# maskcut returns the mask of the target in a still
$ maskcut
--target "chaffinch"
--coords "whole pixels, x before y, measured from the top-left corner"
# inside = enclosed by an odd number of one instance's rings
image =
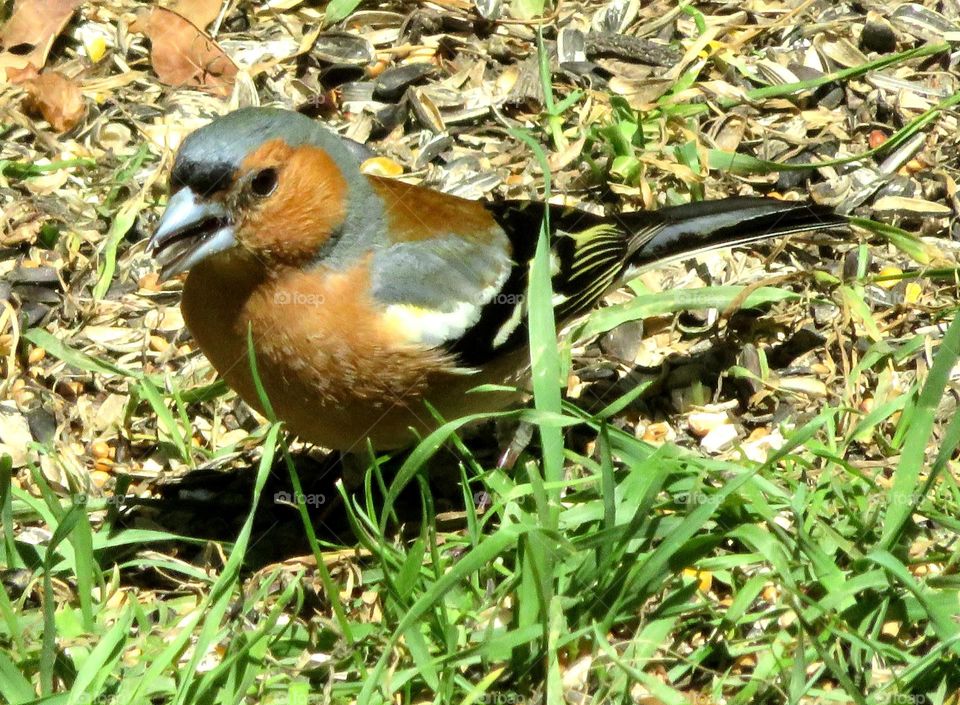
[[[189,135],[177,153],[171,176],[172,195],[149,245],[167,278],[187,271],[181,306],[186,324],[205,356],[247,403],[262,411],[247,361],[247,332],[250,328],[260,376],[275,413],[303,440],[341,451],[364,449],[366,437],[382,450],[405,446],[436,425],[423,400],[429,401],[445,419],[503,407],[516,397],[507,393],[466,393],[480,384],[517,381],[528,361],[525,301],[528,271],[545,209],[550,208],[555,315],[560,325],[589,310],[614,286],[646,267],[706,250],[845,224],[845,219],[822,206],[762,198],[739,197],[621,215],[615,219],[531,201],[472,201],[398,181],[360,173],[365,147],[338,136],[301,114],[273,108],[246,108],[228,114]]]

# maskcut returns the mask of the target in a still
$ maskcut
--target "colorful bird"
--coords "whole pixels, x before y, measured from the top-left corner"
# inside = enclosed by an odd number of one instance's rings
[[[847,220],[822,206],[762,198],[739,197],[608,217],[531,201],[473,201],[359,171],[367,148],[338,136],[303,115],[277,108],[244,108],[220,118],[189,135],[177,153],[171,177],[172,195],[149,245],[167,278],[188,271],[182,297],[183,319],[205,356],[247,403],[262,411],[246,355],[249,329],[263,386],[277,417],[304,440],[332,449],[362,451],[368,437],[377,449],[402,448],[437,425],[424,400],[448,419],[505,406],[517,397],[509,392],[469,393],[476,385],[517,383],[528,363],[525,295],[530,264],[545,211],[550,211],[555,316],[560,325],[591,309],[612,288],[644,268],[711,249],[759,241],[787,234],[841,226]]]

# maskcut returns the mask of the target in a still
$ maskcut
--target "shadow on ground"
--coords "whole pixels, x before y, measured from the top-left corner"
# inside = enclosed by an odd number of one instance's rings
[[[235,469],[200,469],[157,483],[151,500],[119,505],[116,509],[116,527],[163,530],[180,538],[148,547],[193,564],[217,563],[213,542],[234,542],[249,511],[257,467]],[[750,343],[728,327],[726,334],[714,338],[704,350],[693,354],[671,356],[657,368],[636,367],[593,379],[588,392],[575,402],[586,411],[595,413],[645,380],[653,383],[623,410],[653,418],[668,418],[678,412],[670,405],[670,389],[697,381],[712,393],[725,383],[724,396],[740,397],[743,423],[750,424],[751,411],[745,401],[754,390],[742,381],[723,377],[731,365],[743,364],[743,356]],[[287,469],[281,457],[271,470],[256,513],[245,568],[251,570],[312,553]],[[358,545],[337,482],[345,472],[339,454],[318,455],[306,451],[292,454],[301,485],[300,500],[305,506],[319,541],[349,549]],[[455,530],[465,524],[464,502],[475,498],[460,486],[459,458],[453,451],[441,449],[431,462],[427,472],[433,511],[442,530]],[[492,468],[515,437],[516,426],[499,427],[490,422],[471,431],[465,441],[481,467]],[[419,484],[415,481],[408,484],[395,505],[396,519],[390,526],[391,533],[419,534],[424,503]],[[822,339],[811,341],[802,329],[779,345],[767,350],[767,359],[784,368]],[[589,427],[568,428],[567,447],[584,451],[596,435]],[[402,452],[381,466],[386,487],[390,485],[406,456]],[[355,487],[347,493],[359,506],[367,506],[363,487]],[[374,485],[370,504],[378,510],[382,505],[382,492]],[[104,556],[109,560],[129,559],[129,552],[143,546],[121,549],[125,556]],[[536,453],[536,434],[527,433],[533,436],[528,452]],[[780,415],[796,413],[795,409],[780,409]],[[523,468],[523,460],[514,459],[514,467]]]

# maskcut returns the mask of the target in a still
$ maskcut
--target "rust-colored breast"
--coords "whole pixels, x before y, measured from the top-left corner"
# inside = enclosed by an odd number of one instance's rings
[[[252,329],[259,374],[276,413],[301,438],[328,447],[345,449],[369,436],[379,448],[402,446],[412,440],[410,426],[425,432],[434,423],[423,402],[427,398],[436,406],[477,402],[477,395],[465,395],[465,390],[479,383],[456,372],[453,363],[440,352],[405,344],[369,299],[367,262],[340,273],[321,268],[307,271],[289,267],[268,273],[253,259],[241,266],[220,261],[202,263],[190,273],[185,287],[182,306],[186,323],[206,356],[231,387],[248,403],[262,411],[247,361],[246,330]]]
[[[424,383],[426,374],[447,367],[447,361],[437,352],[408,345],[385,322],[382,311],[369,297],[369,274],[366,261],[344,271],[333,271],[322,267],[309,271],[293,270],[281,273],[255,292],[247,306],[247,314],[257,330],[265,331],[259,336],[258,351],[273,364],[283,368],[313,390],[317,396],[341,403],[350,398],[375,400],[382,396],[401,395],[415,390]]]

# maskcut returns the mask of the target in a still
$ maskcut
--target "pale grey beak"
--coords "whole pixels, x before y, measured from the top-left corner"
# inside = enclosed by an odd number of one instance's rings
[[[161,277],[166,279],[186,271],[199,262],[217,253],[234,247],[236,243],[234,227],[225,208],[220,203],[210,200],[201,201],[191,189],[184,187],[171,197],[158,226],[148,243],[147,249],[162,266]]]

